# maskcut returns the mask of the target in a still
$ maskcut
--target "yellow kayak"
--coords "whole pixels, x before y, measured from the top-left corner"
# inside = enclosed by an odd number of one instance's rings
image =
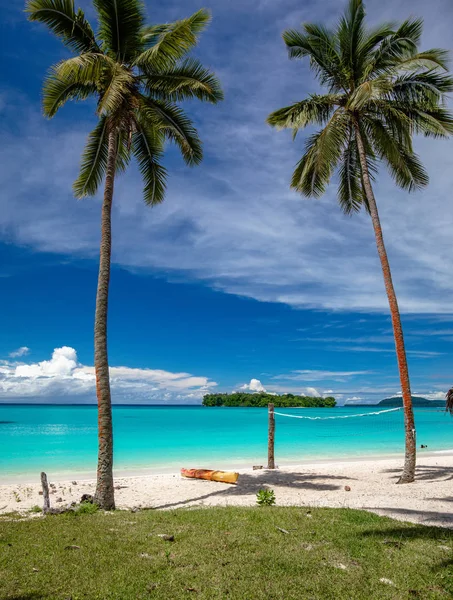
[[[199,469],[189,469],[181,468],[181,476],[188,478],[194,478],[215,481],[234,484],[238,481],[239,474],[235,472],[227,472],[215,470]]]

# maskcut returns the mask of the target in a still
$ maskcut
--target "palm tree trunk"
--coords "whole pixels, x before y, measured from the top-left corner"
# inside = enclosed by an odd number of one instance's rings
[[[416,461],[416,442],[415,427],[408,368],[399,308],[392,280],[390,267],[385,247],[381,225],[377,206],[370,179],[365,149],[358,124],[355,123],[356,136],[361,167],[364,188],[374,229],[377,247],[383,273],[386,291],[389,303],[393,328],[400,379],[401,383],[404,411],[405,433],[405,460],[403,472],[397,483],[409,483],[414,481]]]
[[[95,501],[103,510],[111,510],[115,509],[113,475],[113,439],[112,416],[107,341],[108,296],[109,290],[111,251],[111,211],[114,189],[115,168],[117,152],[116,135],[112,130],[109,135],[108,146],[108,158],[101,221],[101,231],[100,258],[96,304],[94,340],[96,387],[98,406],[98,455],[97,482],[95,496]]]

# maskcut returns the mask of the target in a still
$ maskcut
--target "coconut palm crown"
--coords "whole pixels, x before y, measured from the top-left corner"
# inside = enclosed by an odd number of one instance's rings
[[[98,410],[98,462],[95,502],[106,511],[115,507],[113,476],[113,430],[107,340],[107,322],[112,238],[111,215],[115,176],[126,168],[133,155],[138,162],[144,182],[144,201],[151,206],[164,200],[167,173],[161,162],[166,140],[177,144],[187,164],[194,165],[202,160],[202,147],[196,130],[177,102],[193,98],[214,103],[222,99],[221,87],[216,77],[195,59],[188,56],[197,43],[199,35],[209,22],[209,14],[203,9],[186,19],[163,25],[146,26],[141,0],[92,0],[99,20],[96,34],[81,10],[75,11],[73,0],[29,0],[25,8],[30,20],[45,24],[75,55],[54,65],[50,70],[43,86],[43,113],[50,118],[69,100],[81,101],[92,97],[96,98],[98,123],[89,136],[82,158],[80,173],[74,184],[75,195],[80,198],[96,193],[101,182],[105,181],[101,220],[100,257],[94,333],[94,356]]]
[[[30,20],[44,23],[76,56],[59,62],[51,68],[43,85],[43,108],[45,116],[52,117],[69,100],[84,100],[90,97],[96,97],[99,122],[90,135],[82,159],[80,173],[74,184],[75,195],[79,198],[95,194],[106,173],[109,133],[115,133],[116,171],[123,171],[133,155],[137,160],[143,177],[145,202],[152,205],[163,202],[167,172],[161,163],[165,140],[177,143],[186,164],[193,165],[203,160],[201,142],[192,123],[176,103],[182,100],[195,98],[213,103],[222,99],[222,92],[218,79],[196,59],[187,55],[196,46],[199,35],[210,21],[209,13],[204,8],[186,19],[167,24],[146,26],[143,4],[137,0],[93,0],[98,19],[98,29],[96,34],[81,9],[76,11],[72,0],[29,0],[26,9]]]
[[[422,52],[418,50],[423,24],[421,19],[410,19],[397,26],[390,23],[371,29],[365,29],[365,13],[362,0],[350,0],[348,9],[334,31],[318,24],[303,24],[302,31],[286,30],[283,37],[291,59],[309,58],[310,66],[322,86],[327,88],[327,94],[313,94],[306,99],[271,113],[267,123],[278,128],[291,128],[295,136],[299,130],[311,125],[322,125],[322,129],[308,137],[304,154],[293,173],[291,186],[304,195],[318,197],[324,193],[334,172],[338,168],[338,196],[341,207],[347,213],[358,211],[363,205],[368,208],[367,198],[364,190],[359,156],[358,137],[362,139],[365,149],[368,169],[373,175],[379,161],[384,161],[398,186],[411,191],[428,184],[428,176],[413,150],[412,139],[413,133],[431,137],[447,137],[453,133],[453,115],[445,106],[445,94],[453,90],[453,79],[445,72],[448,53],[440,49],[433,49]]]
[[[338,197],[341,208],[346,213],[358,212],[363,205],[371,216],[391,314],[404,408],[405,442],[405,459],[403,471],[398,483],[408,483],[414,481],[416,460],[416,436],[408,367],[400,315],[372,182],[380,161],[385,163],[397,185],[411,192],[428,184],[428,176],[413,149],[412,140],[414,133],[432,137],[445,138],[453,133],[453,116],[445,106],[446,94],[453,90],[453,80],[447,72],[447,52],[438,48],[420,52],[418,48],[424,23],[419,19],[409,19],[398,25],[388,23],[369,30],[365,25],[365,12],[362,0],[349,0],[346,12],[334,30],[315,24],[304,24],[301,30],[286,30],[283,35],[291,59],[307,58],[320,84],[326,88],[327,94],[314,94],[301,101],[271,113],[267,123],[278,128],[291,128],[295,137],[298,131],[312,125],[323,127],[307,138],[305,151],[292,176],[291,186],[305,196],[319,196],[324,193],[334,173],[338,171]]]

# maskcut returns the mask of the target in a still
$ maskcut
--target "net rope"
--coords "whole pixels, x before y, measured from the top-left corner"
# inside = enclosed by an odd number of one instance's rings
[[[347,415],[338,416],[320,417],[314,417],[281,413],[274,410],[274,414],[285,417],[310,420],[329,420],[342,419],[372,416],[403,410],[403,407],[399,407],[395,408],[379,411],[366,413]]]

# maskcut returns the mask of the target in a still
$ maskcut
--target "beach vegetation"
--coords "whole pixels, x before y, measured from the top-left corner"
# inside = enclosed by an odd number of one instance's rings
[[[413,148],[413,135],[447,139],[453,132],[453,115],[448,109],[445,96],[453,90],[453,80],[447,71],[448,51],[436,48],[419,51],[423,27],[422,19],[410,18],[399,24],[386,23],[370,28],[366,26],[363,0],[349,0],[346,11],[335,28],[331,29],[322,24],[304,23],[300,29],[288,29],[282,35],[291,59],[306,59],[315,76],[325,91],[310,95],[298,102],[275,111],[267,119],[272,127],[292,129],[294,140],[305,127],[322,126],[305,139],[305,150],[293,173],[291,187],[304,196],[319,197],[326,191],[333,175],[337,173],[339,205],[345,214],[352,215],[364,208],[371,218],[391,314],[405,415],[405,461],[399,484],[414,481],[416,458],[415,428],[408,367],[399,309],[383,235],[373,184],[381,162],[386,165],[396,185],[412,193],[428,185],[428,175]]]
[[[252,407],[267,407],[269,403],[273,403],[275,407],[306,407],[317,408],[326,407],[330,408],[335,407],[336,403],[335,398],[331,397],[320,397],[304,396],[289,394],[276,395],[263,392],[250,393],[248,392],[235,392],[231,393],[216,393],[206,394],[203,398],[203,406]]]
[[[276,502],[276,498],[274,490],[270,489],[261,489],[256,493],[257,503],[260,506],[273,506]]]
[[[70,519],[62,515],[16,521],[0,521],[0,598],[5,600],[14,598],[132,600],[151,598],[160,600],[196,598],[200,600],[249,599],[299,600],[305,598],[340,600],[385,600],[419,598],[426,600],[442,600],[453,596],[453,530],[400,522],[362,511],[347,509],[312,508],[307,514],[307,507],[263,507],[221,507],[185,510],[98,513]],[[161,533],[173,533],[176,540],[170,544],[160,537]]]
[[[99,504],[92,502],[82,502],[71,509],[67,514],[76,516],[96,513],[99,509]]]
[[[73,0],[27,0],[26,11],[30,20],[46,25],[54,35],[60,39],[72,55],[51,67],[43,85],[43,109],[45,117],[52,118],[66,102],[94,99],[98,122],[90,134],[82,157],[79,175],[74,184],[74,193],[77,198],[95,195],[104,181],[104,193],[101,214],[100,259],[95,311],[94,356],[98,411],[99,439],[97,481],[95,500],[103,509],[114,509],[113,464],[113,436],[109,366],[107,348],[107,324],[112,242],[111,214],[116,176],[127,168],[132,158],[138,163],[144,186],[143,199],[150,207],[162,203],[165,196],[167,172],[162,162],[166,142],[175,143],[188,166],[198,165],[203,157],[201,142],[193,123],[179,105],[180,100],[193,99],[215,103],[222,99],[221,85],[214,74],[190,54],[210,20],[210,14],[202,8],[188,18],[170,23],[149,25],[145,22],[145,5],[139,0],[93,0],[93,6],[98,22],[96,34],[81,8],[76,11]]]

